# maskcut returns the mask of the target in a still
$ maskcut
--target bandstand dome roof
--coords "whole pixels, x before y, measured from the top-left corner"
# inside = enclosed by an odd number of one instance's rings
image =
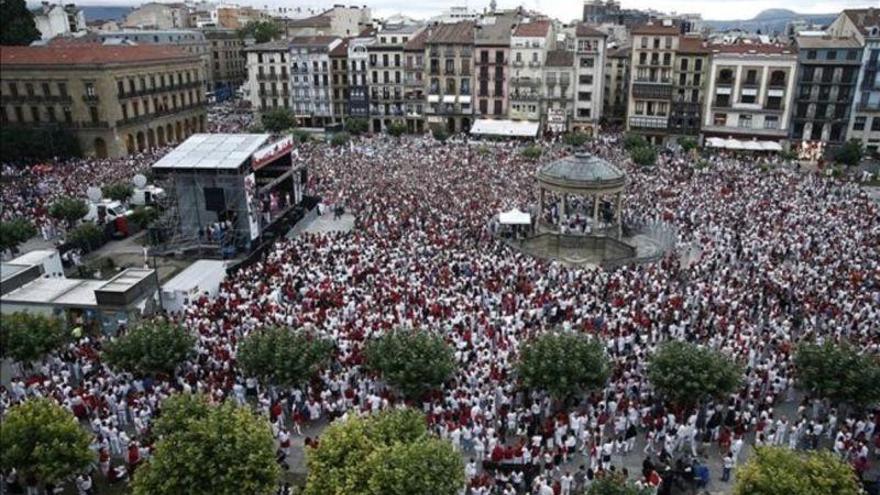
[[[609,162],[597,156],[587,153],[576,153],[549,163],[538,172],[536,178],[544,186],[549,186],[554,189],[561,189],[573,192],[580,190],[585,192],[616,191],[620,189],[625,185],[626,177],[623,171]]]

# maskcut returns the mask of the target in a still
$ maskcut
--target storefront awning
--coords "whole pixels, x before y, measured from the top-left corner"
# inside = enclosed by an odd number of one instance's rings
[[[782,147],[778,142],[770,141],[747,140],[727,139],[715,137],[706,138],[706,145],[710,147],[735,150],[760,151],[781,151]]]
[[[471,128],[470,133],[474,135],[488,135],[501,136],[524,137],[535,137],[538,132],[539,123],[526,121],[501,120],[477,119]]]

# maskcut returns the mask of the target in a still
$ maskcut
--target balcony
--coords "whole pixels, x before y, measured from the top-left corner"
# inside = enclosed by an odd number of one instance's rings
[[[663,99],[671,99],[673,92],[672,85],[652,83],[641,83],[637,82],[633,84],[632,93],[634,98]]]
[[[629,127],[632,129],[649,129],[660,130],[668,128],[668,117],[664,116],[631,116],[629,119]]]
[[[522,61],[513,61],[512,64],[512,66],[516,68],[520,68],[524,67],[524,62]]]
[[[771,80],[767,86],[771,89],[784,89],[786,85],[786,81],[782,80]]]
[[[534,60],[528,62],[528,66],[532,68],[538,68],[542,67],[542,63],[539,61],[534,61]]]
[[[735,81],[731,78],[718,78],[716,81],[716,86],[733,86],[734,82]]]
[[[716,100],[718,99],[712,101],[712,107],[717,108],[731,108],[731,104],[730,100]]]
[[[89,95],[87,94],[82,96],[83,101],[86,102],[92,103],[96,103],[100,100],[99,99],[98,95],[94,94],[95,95]]]
[[[83,129],[108,129],[111,127],[107,121],[84,121],[82,122],[77,122],[74,126]]]
[[[880,112],[880,102],[873,103],[869,102],[865,103],[859,102],[856,106],[856,110],[859,112],[868,112],[872,113],[876,112]]]
[[[510,83],[512,86],[516,86],[537,87],[541,85],[541,79],[539,78],[519,77],[511,78]]]
[[[447,67],[443,70],[444,75],[455,75],[455,70],[456,69]]]
[[[513,101],[534,101],[539,100],[543,97],[537,93],[523,93],[515,92],[509,95],[509,99]]]
[[[121,100],[135,97],[139,97],[170,92],[176,90],[197,89],[202,87],[203,81],[197,80],[186,83],[158,87],[146,88],[134,91],[128,91],[119,93],[117,97]]]
[[[26,102],[43,103],[72,103],[73,98],[69,95],[25,95],[20,94],[16,95],[3,95],[1,99],[2,103]]]
[[[275,81],[279,79],[281,77],[277,74],[273,73],[258,73],[257,76],[257,80],[266,81]]]

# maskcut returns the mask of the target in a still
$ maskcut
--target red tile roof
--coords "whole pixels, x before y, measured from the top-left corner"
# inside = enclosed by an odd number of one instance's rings
[[[425,43],[440,44],[473,44],[474,40],[474,23],[470,21],[464,21],[452,24],[440,24],[427,28],[428,35]]]
[[[585,23],[578,23],[576,26],[575,33],[577,37],[607,37],[606,33],[603,32]]]
[[[700,38],[688,36],[682,36],[679,40],[679,46],[677,51],[680,53],[711,53],[706,43]]]
[[[301,36],[292,38],[289,43],[292,46],[303,46],[326,47],[335,40],[340,38],[336,36],[318,35],[314,36]]]
[[[866,9],[847,9],[842,11],[861,31],[865,36],[869,33],[868,28],[872,26],[880,26],[880,8],[870,8]]]
[[[424,50],[425,44],[428,37],[428,29],[422,29],[414,36],[410,38],[404,46],[404,51],[420,51]]]
[[[349,43],[352,38],[343,38],[341,42],[334,48],[330,51],[329,55],[332,57],[347,57]]]
[[[680,34],[680,29],[675,26],[667,26],[656,24],[647,24],[633,27],[631,34],[636,35],[642,34],[647,35],[675,35]]]
[[[741,43],[739,44],[722,44],[708,45],[708,48],[714,53],[754,54],[795,54],[797,51],[795,47],[789,45],[779,44]]]
[[[325,13],[324,13],[308,18],[291,20],[287,22],[287,27],[301,28],[312,27],[316,28],[327,27],[331,27],[332,21],[331,17]]]
[[[547,58],[546,56],[545,66],[550,67],[574,67],[574,52],[563,50],[553,50],[547,52]]]
[[[521,24],[516,27],[513,35],[519,37],[545,37],[549,32],[551,24],[549,20],[540,20],[524,24]]]
[[[54,46],[6,46],[0,47],[0,64],[7,65],[62,65],[66,66],[83,65],[126,64],[136,64],[148,62],[193,59],[198,59],[197,55],[190,54],[178,47],[163,45],[135,45],[131,46],[123,45],[116,46],[94,45],[77,45],[65,44]]]

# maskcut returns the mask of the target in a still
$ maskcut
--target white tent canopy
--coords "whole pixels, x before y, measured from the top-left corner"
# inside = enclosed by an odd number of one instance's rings
[[[503,120],[477,119],[471,128],[470,133],[476,135],[490,135],[501,136],[524,137],[535,137],[538,132],[539,123],[523,121]]]
[[[505,225],[531,225],[531,215],[528,213],[520,211],[518,208],[514,208],[506,212],[499,213],[499,223]]]
[[[737,150],[760,151],[781,151],[782,147],[778,142],[770,141],[747,140],[727,139],[715,137],[710,137],[706,139],[706,145],[710,147]]]

